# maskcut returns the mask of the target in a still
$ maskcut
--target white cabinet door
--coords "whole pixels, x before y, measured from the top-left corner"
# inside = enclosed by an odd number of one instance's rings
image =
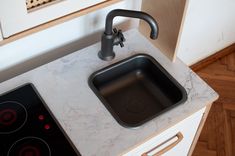
[[[123,155],[126,156],[187,156],[197,130],[200,122],[202,118],[205,108],[185,119],[179,123],[160,134],[154,137],[148,141],[134,149],[126,154]]]
[[[3,35],[3,39],[17,33],[23,31],[41,24],[52,20],[63,16],[74,12],[85,8],[96,4],[107,0],[54,0],[43,7],[43,5],[39,7],[31,10],[27,9],[26,0],[1,0],[0,3],[0,22],[2,30]],[[49,1],[47,0],[39,0],[42,1]]]

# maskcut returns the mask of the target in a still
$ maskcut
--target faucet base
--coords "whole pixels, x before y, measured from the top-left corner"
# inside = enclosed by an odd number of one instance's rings
[[[106,61],[110,61],[115,57],[115,53],[113,51],[112,54],[109,56],[103,56],[101,51],[98,52],[98,57],[103,60]]]

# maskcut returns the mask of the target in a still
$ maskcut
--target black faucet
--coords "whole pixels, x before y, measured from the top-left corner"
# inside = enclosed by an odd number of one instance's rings
[[[124,46],[123,42],[125,41],[124,35],[123,35],[121,30],[117,30],[115,27],[113,30],[113,19],[117,16],[121,16],[134,18],[138,18],[144,20],[150,25],[151,29],[150,38],[153,39],[157,39],[158,35],[158,25],[154,18],[150,15],[144,12],[139,11],[125,10],[119,9],[115,9],[117,10],[113,10],[106,16],[106,20],[105,31],[102,36],[101,43],[101,49],[98,54],[99,58],[106,61],[112,60],[115,56],[115,54],[113,51],[113,46],[115,45],[119,45],[122,47]]]

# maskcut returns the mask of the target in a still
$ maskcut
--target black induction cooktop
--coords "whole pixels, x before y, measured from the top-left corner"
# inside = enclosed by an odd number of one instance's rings
[[[31,84],[25,84],[25,85],[1,95],[0,96],[0,156],[81,156],[64,132],[55,118],[45,104],[33,85]]]

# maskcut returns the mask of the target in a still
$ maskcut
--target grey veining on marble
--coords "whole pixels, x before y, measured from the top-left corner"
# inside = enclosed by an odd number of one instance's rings
[[[83,156],[110,156],[119,155],[127,150],[149,138],[149,137],[159,133],[192,114],[202,108],[211,103],[218,98],[218,95],[203,81],[183,63],[178,59],[173,63],[171,62],[143,36],[136,30],[130,30],[125,33],[126,40],[124,48],[115,47],[116,57],[113,61],[109,62],[102,61],[97,57],[97,53],[100,47],[100,43],[91,46],[71,54],[18,76],[0,84],[0,94],[12,89],[25,83],[33,83],[46,103],[49,107],[75,145]],[[152,56],[181,84],[186,88],[188,94],[188,98],[186,102],[143,125],[134,129],[125,128],[119,125],[88,86],[88,77],[94,72],[104,67],[136,53],[146,53]]]

